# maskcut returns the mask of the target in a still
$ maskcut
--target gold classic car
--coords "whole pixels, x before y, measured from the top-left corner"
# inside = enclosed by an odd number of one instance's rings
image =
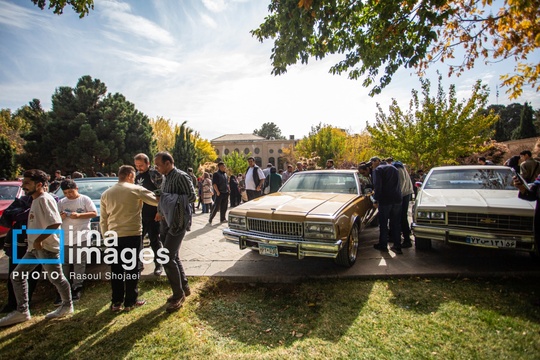
[[[413,209],[413,221],[411,227],[415,237],[415,245],[417,249],[430,249],[432,240],[450,243],[491,248],[526,251],[533,254],[538,251],[534,241],[533,228],[534,203],[518,199],[518,190],[513,185],[513,173],[509,167],[501,166],[479,165],[477,166],[448,166],[433,168],[429,173],[420,188]]]
[[[359,235],[362,230],[371,220],[375,214],[370,197],[363,194],[357,170],[320,170],[294,173],[277,192],[252,200],[230,210],[228,216],[228,228],[222,230],[226,240],[239,244],[240,249],[249,248],[266,256],[292,255],[300,259],[307,256],[333,258],[337,264],[348,267],[352,266],[356,261],[359,241]]]

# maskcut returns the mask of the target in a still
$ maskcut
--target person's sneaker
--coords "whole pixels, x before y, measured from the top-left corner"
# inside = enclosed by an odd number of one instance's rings
[[[378,250],[382,252],[388,252],[388,250],[387,246],[385,246],[378,244],[374,244],[373,248],[374,247],[377,251]]]
[[[57,292],[56,297],[53,303],[54,306],[57,307],[61,306],[63,303],[63,302],[59,293],[58,294]]]
[[[400,249],[402,248],[397,248],[393,246],[389,249],[392,250],[394,253],[399,254],[403,254],[402,250]]]
[[[135,308],[140,307],[146,304],[146,300],[139,299],[141,300],[137,300],[136,303],[130,306],[126,306],[125,305],[124,310],[129,312]]]
[[[221,223],[228,223],[228,220],[222,220]]]
[[[118,312],[122,310],[122,304],[120,303],[114,303],[110,305],[110,310],[113,312]]]
[[[24,313],[16,310],[11,312],[0,320],[0,327],[3,327],[12,325],[20,323],[27,321],[31,319],[31,316],[29,311],[24,312]]]
[[[163,272],[163,266],[160,264],[156,264],[155,266],[154,275],[157,276],[161,276],[161,275]]]
[[[82,293],[82,287],[78,287],[72,290],[72,301],[76,301],[80,300]]]
[[[49,313],[45,316],[46,319],[50,319],[59,318],[66,316],[73,313],[74,312],[73,305],[71,304],[69,305],[63,305],[59,307],[55,310]]]
[[[404,242],[401,246],[402,250],[404,248],[410,248],[412,247],[412,243],[410,241],[408,242]]]
[[[183,303],[185,300],[185,296],[179,299],[171,299],[166,308],[166,312],[170,312],[169,313],[179,310],[182,307]]]

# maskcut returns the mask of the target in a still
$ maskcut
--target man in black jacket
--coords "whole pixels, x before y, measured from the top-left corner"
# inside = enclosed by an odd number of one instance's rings
[[[216,199],[212,210],[209,219],[209,223],[211,224],[213,219],[219,210],[220,213],[220,222],[222,223],[227,222],[226,217],[226,213],[228,205],[229,193],[228,177],[226,171],[226,165],[222,162],[218,162],[218,171],[213,174],[212,180],[214,191],[216,195]]]
[[[374,245],[374,248],[383,252],[388,252],[387,246],[389,234],[393,243],[391,250],[398,254],[402,254],[401,245],[401,212],[402,198],[399,179],[399,172],[394,166],[382,163],[378,158],[372,158],[370,161],[373,167],[374,198],[374,207],[378,207],[379,211],[379,226],[380,230],[379,243]]]

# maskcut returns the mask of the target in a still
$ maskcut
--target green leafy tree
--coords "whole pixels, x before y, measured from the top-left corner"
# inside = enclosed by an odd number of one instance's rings
[[[15,163],[15,148],[12,144],[7,136],[3,134],[0,134],[0,178],[11,179],[16,178],[17,166]]]
[[[225,164],[229,173],[236,175],[240,173],[245,173],[245,172],[249,165],[247,159],[251,154],[245,155],[234,151],[229,154],[222,157],[222,160]]]
[[[21,152],[24,144],[24,139],[20,136],[24,133],[29,130],[30,127],[26,120],[16,114],[12,114],[10,109],[0,109],[0,135],[4,135],[15,149],[17,152]]]
[[[421,79],[423,100],[420,100],[418,91],[412,90],[412,98],[407,112],[402,110],[394,98],[391,104],[387,115],[379,105],[375,125],[367,125],[367,129],[372,136],[372,143],[382,156],[391,156],[408,164],[415,168],[422,168],[426,169],[439,165],[456,163],[457,159],[480,151],[493,132],[492,127],[498,117],[493,114],[485,114],[482,110],[486,103],[488,95],[487,88],[479,81],[474,85],[470,98],[460,103],[456,97],[455,85],[450,85],[448,96],[444,91],[441,84],[442,77],[439,75],[438,91],[436,97],[430,97],[430,81]]]
[[[491,105],[487,107],[485,114],[489,114],[492,110],[499,117],[498,121],[495,123],[494,127],[495,133],[493,139],[500,142],[503,141],[507,141],[511,139],[514,130],[519,126],[520,122],[521,114],[523,110],[523,105],[519,103],[513,103],[507,106],[503,105]]]
[[[260,26],[251,33],[260,41],[271,38],[275,40],[271,57],[273,68],[272,73],[278,75],[285,73],[288,67],[299,61],[306,64],[310,58],[320,59],[330,54],[341,54],[343,59],[329,69],[332,74],[348,73],[350,79],[364,78],[363,85],[371,88],[370,95],[379,94],[401,67],[414,68],[421,74],[431,63],[461,61],[450,65],[448,73],[460,72],[473,68],[477,59],[481,58],[486,62],[504,59],[517,59],[514,73],[502,76],[503,84],[509,88],[510,99],[521,95],[523,84],[529,84],[538,89],[538,77],[540,73],[540,64],[537,57],[531,62],[526,62],[539,47],[538,2],[526,0],[506,0],[501,4],[488,0],[462,0],[346,1],[324,0],[271,0],[269,7],[270,14]],[[457,61],[454,54],[458,48],[462,53]]]
[[[117,172],[120,165],[132,163],[134,154],[142,152],[151,156],[155,150],[155,142],[152,137],[152,129],[147,116],[136,110],[133,104],[126,100],[120,93],[108,94],[105,84],[88,76],[83,76],[79,80],[75,88],[65,86],[57,88],[52,97],[52,110],[44,114],[37,100],[19,112],[33,126],[25,138],[27,142],[22,159],[23,167],[28,168],[36,167],[52,173],[56,168],[68,173],[78,170],[94,176],[95,172]]]
[[[175,136],[175,143],[172,152],[173,157],[175,160],[175,166],[179,169],[186,171],[189,167],[197,169],[201,160],[195,146],[193,130],[186,125],[186,121],[184,121],[177,129]]]
[[[270,123],[264,123],[261,127],[260,129],[255,129],[253,132],[254,135],[256,135],[264,137],[267,139],[272,139],[270,138],[279,139],[286,139],[284,138],[286,137],[282,136],[281,131],[277,125],[272,122],[268,122]]]
[[[325,166],[327,159],[333,159],[335,164],[338,165],[342,162],[347,150],[347,140],[348,136],[346,132],[330,125],[324,125],[320,124],[316,126],[312,126],[311,130],[308,136],[299,141],[296,147],[296,150],[299,155],[308,158],[317,157],[317,165],[321,167]]]
[[[521,112],[520,117],[520,123],[518,127],[513,131],[512,136],[512,140],[522,139],[526,138],[535,137],[537,134],[535,126],[533,120],[533,110],[531,106],[526,102]]]
[[[89,11],[94,9],[94,0],[49,0],[48,8],[53,10],[54,13],[60,15],[63,13],[63,10],[66,5],[70,5],[76,13],[78,13],[80,18],[83,18],[84,16],[89,14]],[[47,0],[33,0],[31,1],[41,9],[44,10],[47,5]]]

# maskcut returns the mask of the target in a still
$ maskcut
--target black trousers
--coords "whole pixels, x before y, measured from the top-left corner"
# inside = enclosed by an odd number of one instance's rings
[[[113,247],[117,252],[117,259],[111,266],[111,272],[112,304],[118,304],[123,302],[125,307],[133,306],[136,302],[138,297],[138,283],[140,275],[138,267],[141,242],[141,236],[136,236],[118,237],[118,245]]]
[[[227,219],[226,218],[226,214],[228,206],[228,201],[229,193],[225,193],[221,192],[219,196],[217,196],[213,207],[210,216],[209,221],[211,222],[215,216],[218,211],[220,212],[220,221],[222,222]]]
[[[143,230],[141,238],[141,241],[147,233],[150,241],[150,246],[154,253],[154,263],[157,265],[156,257],[157,251],[163,247],[162,242],[160,238],[160,222],[156,222],[154,218],[147,217],[147,218],[143,217],[142,220]],[[141,244],[141,250],[143,247]]]

